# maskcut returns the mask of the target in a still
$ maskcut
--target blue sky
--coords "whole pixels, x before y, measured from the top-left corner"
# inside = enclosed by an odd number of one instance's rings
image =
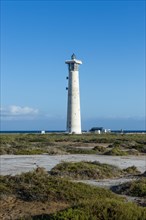
[[[117,129],[145,129],[145,1],[140,0],[136,1],[82,1],[3,1],[1,3],[1,113],[2,118],[1,123],[2,130],[29,130],[33,129],[38,130],[64,130],[66,126],[67,98],[67,93],[65,89],[67,85],[66,78],[68,71],[65,60],[69,59],[73,52],[83,63],[80,67],[80,85],[81,103],[82,129],[89,129],[94,126],[102,126],[106,128]]]

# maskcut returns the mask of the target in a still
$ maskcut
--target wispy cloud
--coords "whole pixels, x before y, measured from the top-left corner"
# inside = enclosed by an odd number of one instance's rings
[[[35,118],[37,115],[38,117],[39,111],[38,109],[31,108],[33,107],[23,106],[25,107],[14,105],[12,105],[7,107],[1,108],[0,109],[1,119],[18,119],[22,118],[25,119],[23,118],[31,119]]]

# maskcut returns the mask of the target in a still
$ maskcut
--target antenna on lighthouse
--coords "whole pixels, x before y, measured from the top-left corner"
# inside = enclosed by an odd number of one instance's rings
[[[76,57],[74,53],[73,53],[71,57],[72,60],[76,59]]]

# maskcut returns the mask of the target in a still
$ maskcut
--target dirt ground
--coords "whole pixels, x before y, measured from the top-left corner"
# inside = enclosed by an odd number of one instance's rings
[[[0,214],[0,219],[3,220],[10,220],[19,219],[23,217],[38,216],[43,214],[47,215],[48,214],[53,213],[57,211],[65,209],[68,205],[62,202],[50,202],[52,203],[46,202],[36,202],[38,201],[29,202],[17,199],[18,198],[12,197],[6,197],[1,200],[1,202],[0,207],[1,205]]]

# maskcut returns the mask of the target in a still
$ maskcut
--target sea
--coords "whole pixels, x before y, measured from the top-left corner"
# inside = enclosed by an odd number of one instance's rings
[[[52,133],[66,133],[66,131],[64,130],[44,130],[46,131],[38,130],[9,130],[11,131],[7,130],[6,131],[2,130],[4,131],[0,131],[0,134],[37,134]],[[131,133],[131,134],[133,133],[146,134],[146,130],[111,130],[110,133],[123,133],[121,134]],[[81,131],[84,133],[88,133],[88,131],[86,130]]]

